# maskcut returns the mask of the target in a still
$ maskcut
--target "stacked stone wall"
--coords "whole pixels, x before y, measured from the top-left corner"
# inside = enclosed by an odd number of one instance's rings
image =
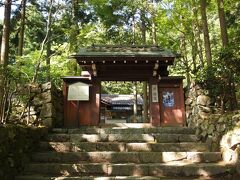
[[[211,97],[209,90],[205,89],[200,85],[195,83],[192,83],[188,92],[186,92],[186,98],[185,102],[186,108],[186,112],[187,126],[196,128],[196,134],[202,141],[207,142],[209,148],[213,151],[218,151],[220,150],[224,152],[231,147],[228,145],[223,145],[226,140],[223,140],[227,134],[231,133],[235,130],[240,128],[240,111],[229,112],[224,114],[220,113],[220,109],[215,97]],[[240,143],[240,137],[239,140]]]
[[[50,128],[53,127],[61,127],[63,122],[63,102],[62,91],[57,89],[53,83],[49,82],[44,84],[38,85],[31,87],[31,93],[30,106],[26,106],[27,103],[23,104],[21,100],[19,100],[13,99],[13,103],[12,112],[10,117],[10,121],[17,122],[21,121],[20,122],[24,124],[41,125],[43,125]],[[28,97],[29,99],[29,95],[27,93],[27,92],[23,92]],[[27,89],[24,91],[28,91]]]

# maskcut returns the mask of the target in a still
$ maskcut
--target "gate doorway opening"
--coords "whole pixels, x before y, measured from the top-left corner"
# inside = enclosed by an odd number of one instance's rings
[[[148,94],[148,88],[144,88],[145,83],[137,81],[101,81],[101,92],[100,115],[100,123],[110,124],[113,123],[149,123],[149,116],[148,118],[149,113],[148,96],[145,95]],[[146,91],[145,93],[142,91]]]

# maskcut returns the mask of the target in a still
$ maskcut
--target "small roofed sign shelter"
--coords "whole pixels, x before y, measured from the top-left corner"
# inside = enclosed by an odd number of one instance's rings
[[[111,46],[93,45],[93,46],[81,49],[80,52],[72,56],[82,68],[84,73],[80,76],[76,77],[64,77],[64,123],[65,127],[75,127],[78,125],[99,125],[100,121],[101,81],[146,81],[149,85],[149,101],[150,123],[156,126],[183,126],[185,122],[184,100],[182,83],[183,77],[169,77],[168,66],[173,65],[176,55],[170,51],[157,46]],[[89,101],[80,101],[79,110],[76,109],[77,100],[67,101],[70,85],[79,82],[89,84]],[[79,117],[78,123],[72,121],[77,118],[77,113]]]

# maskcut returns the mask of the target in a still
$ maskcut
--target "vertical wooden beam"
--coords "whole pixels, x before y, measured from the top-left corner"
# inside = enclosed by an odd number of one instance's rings
[[[153,94],[152,89],[153,85],[157,85],[158,88],[158,79],[156,78],[151,78],[149,81],[149,95],[150,99],[149,97],[150,103],[149,101],[150,107],[150,120],[151,124],[155,126],[159,126],[160,124],[160,107],[159,98],[158,96],[158,100],[157,102],[153,102]],[[158,93],[159,93],[158,89],[157,92]]]
[[[92,110],[90,117],[88,118],[91,120],[90,125],[98,125],[100,122],[100,106],[101,98],[100,100],[101,96],[101,81],[99,79],[95,78],[94,80],[93,78],[91,89],[90,95],[91,103],[90,101]]]
[[[147,123],[148,121],[148,103],[147,88],[148,84],[145,80],[143,83],[143,122]]]

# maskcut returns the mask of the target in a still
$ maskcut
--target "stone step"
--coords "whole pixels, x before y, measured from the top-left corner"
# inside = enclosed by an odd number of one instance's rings
[[[149,126],[143,127],[145,126],[139,126],[139,124],[135,124],[131,126],[128,126],[130,125],[125,126],[107,127],[89,126],[85,126],[78,128],[73,129],[61,128],[54,128],[52,129],[52,133],[56,133],[81,134],[150,134],[154,133],[165,134],[173,134],[171,133],[178,134],[195,134],[195,130],[193,128],[185,127],[157,127]]]
[[[160,163],[174,161],[179,161],[186,160],[189,162],[194,163],[213,162],[217,162],[222,160],[221,153],[219,152],[70,152],[66,153],[52,152],[44,152],[40,153],[35,153],[32,157],[33,162],[50,163],[82,163],[86,162],[93,163],[146,163]]]
[[[181,176],[176,177],[172,177],[168,176],[169,177],[163,176],[140,176],[142,177],[134,176],[57,176],[51,176],[33,175],[21,175],[23,176],[18,176],[14,179],[17,180],[59,180],[201,180],[199,179],[206,180],[212,180],[212,178],[208,177],[201,178],[192,176],[190,177],[179,177]],[[225,176],[222,177],[224,178],[218,178],[218,180],[235,180],[233,176],[229,175]],[[240,177],[236,177],[236,180],[238,178]]]
[[[83,152],[104,151],[129,152],[192,152],[204,152],[208,151],[208,147],[207,147],[206,143],[185,142],[181,143],[137,143],[105,142],[92,142],[94,143],[88,142],[75,143],[67,142],[41,142],[40,144],[39,151],[49,151],[51,150],[59,152]]]
[[[196,135],[186,134],[49,134],[46,139],[46,141],[57,142],[72,142],[76,143],[81,142],[151,142],[164,143],[168,142],[168,143],[189,142],[195,142],[199,141]]]
[[[124,163],[118,164],[98,163],[76,164],[63,164],[51,163],[29,164],[26,168],[25,173],[28,174],[56,175],[61,176],[59,175],[72,176],[86,176],[90,175],[95,176],[156,176],[172,176],[176,177],[181,176],[201,176],[205,177],[231,173],[232,174],[235,169],[233,164],[227,164],[223,162],[215,163],[201,163],[195,164],[197,163],[184,162],[178,163],[180,162],[171,162],[169,163],[154,163],[146,164]]]
[[[14,179],[17,180],[60,180],[239,180],[239,176],[233,175],[229,175],[218,177],[194,177],[195,176],[187,177],[183,177],[177,176],[179,177],[153,176],[143,176],[139,177],[135,176],[98,176],[100,177],[92,176],[61,176],[55,177],[57,176],[51,176],[31,175],[21,175],[23,176],[18,176]]]

